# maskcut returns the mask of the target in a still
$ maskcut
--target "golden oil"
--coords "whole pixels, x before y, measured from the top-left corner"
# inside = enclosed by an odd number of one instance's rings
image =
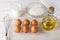
[[[56,22],[53,18],[49,17],[45,18],[42,20],[42,28],[46,30],[51,30],[56,27]]]
[[[53,16],[54,12],[54,7],[49,7],[48,14],[46,18],[45,16],[42,20],[42,24],[41,22],[42,25],[41,25],[43,29],[47,30],[51,30],[55,28],[57,23],[56,22],[56,17]]]

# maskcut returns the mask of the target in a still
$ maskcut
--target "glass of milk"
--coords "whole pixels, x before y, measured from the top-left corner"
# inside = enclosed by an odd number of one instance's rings
[[[26,12],[26,8],[23,8],[21,3],[16,3],[12,5],[14,7],[11,8],[12,16],[13,18],[17,18],[23,16]]]

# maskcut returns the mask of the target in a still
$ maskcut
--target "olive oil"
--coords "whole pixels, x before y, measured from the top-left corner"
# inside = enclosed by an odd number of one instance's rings
[[[55,28],[56,26],[56,21],[54,16],[53,15],[54,11],[54,7],[50,7],[48,12],[50,13],[47,15],[48,16],[42,19],[42,23],[40,24],[42,24],[42,28],[46,30],[51,30]],[[52,9],[52,10],[51,11],[51,9]]]
[[[42,20],[42,28],[46,30],[51,30],[56,27],[56,22],[53,18],[49,17],[45,18]]]

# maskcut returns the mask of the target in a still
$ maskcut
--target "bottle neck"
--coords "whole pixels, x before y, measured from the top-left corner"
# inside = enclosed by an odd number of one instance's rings
[[[49,13],[48,16],[53,16],[54,12],[47,12]]]

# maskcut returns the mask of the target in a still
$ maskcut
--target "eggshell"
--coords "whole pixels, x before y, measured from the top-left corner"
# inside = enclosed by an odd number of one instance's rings
[[[32,26],[31,29],[31,30],[32,33],[36,33],[37,31],[37,27],[36,26]]]
[[[17,33],[19,33],[21,29],[20,26],[15,26],[14,31]]]
[[[23,22],[24,25],[29,25],[30,23],[31,22],[27,19],[26,18]]]
[[[21,25],[22,23],[23,22],[19,19],[16,19],[16,21],[15,25]]]
[[[22,30],[25,34],[26,33],[29,31],[29,27],[26,25],[24,25]]]
[[[38,21],[35,19],[33,19],[31,23],[33,25],[38,25]]]

